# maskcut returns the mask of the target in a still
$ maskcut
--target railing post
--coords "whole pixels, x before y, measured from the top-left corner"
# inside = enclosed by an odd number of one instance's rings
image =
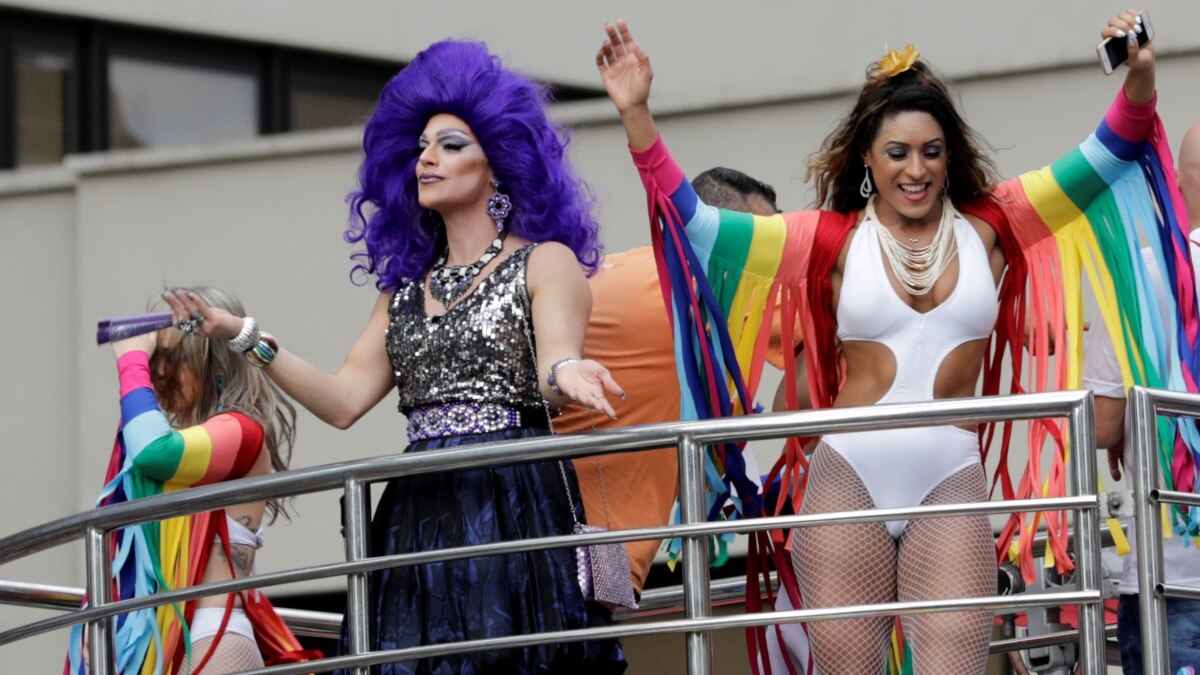
[[[367,485],[357,478],[346,479],[344,486],[343,515],[346,560],[357,561],[368,558],[369,493]],[[370,651],[368,593],[369,573],[352,573],[347,577],[347,605],[344,621],[348,639],[348,650],[350,655],[358,655]],[[368,675],[368,669],[364,667],[354,668],[354,675]]]
[[[1134,501],[1141,638],[1143,650],[1143,671],[1145,675],[1166,675],[1168,671],[1166,643],[1166,616],[1165,599],[1157,594],[1155,587],[1164,580],[1161,510],[1151,496],[1158,483],[1157,465],[1157,414],[1149,392],[1138,386],[1130,390],[1131,419],[1132,423]]]
[[[685,617],[691,619],[711,616],[708,535],[684,536],[684,572],[683,576]],[[680,492],[680,508],[681,520],[684,524],[701,523],[707,520],[704,467],[704,450],[691,436],[682,436],[679,442]],[[687,667],[689,675],[707,675],[711,673],[712,660],[711,641],[707,631],[689,631],[685,637]]]
[[[1073,483],[1075,495],[1094,495],[1097,501],[1095,507],[1078,509],[1075,513],[1075,556],[1077,588],[1082,591],[1101,592],[1101,554],[1100,521],[1098,508],[1094,402],[1093,396],[1089,393],[1082,403],[1073,407],[1068,419],[1070,450],[1074,459]],[[1100,675],[1107,671],[1103,605],[1099,601],[1079,606],[1079,629],[1080,657],[1083,675]]]
[[[110,603],[110,590],[111,568],[107,549],[105,531],[90,526],[85,533],[85,560],[87,568],[86,582],[89,606],[98,607]],[[89,658],[91,675],[110,675],[112,667],[112,646],[111,623],[109,618],[101,618],[87,624]]]

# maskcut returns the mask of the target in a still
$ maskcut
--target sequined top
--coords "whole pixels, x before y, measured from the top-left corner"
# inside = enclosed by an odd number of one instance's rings
[[[541,408],[543,404],[538,388],[538,377],[533,351],[531,304],[526,285],[527,259],[535,244],[528,244],[501,262],[470,293],[441,316],[426,316],[424,304],[425,296],[423,279],[399,286],[391,301],[386,343],[399,394],[399,410],[407,414],[412,408],[452,402],[493,403],[517,407]]]

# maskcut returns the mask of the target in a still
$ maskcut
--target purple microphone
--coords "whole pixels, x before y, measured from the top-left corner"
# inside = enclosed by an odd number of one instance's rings
[[[169,312],[164,312],[115,316],[102,318],[98,323],[97,332],[97,345],[124,339],[175,325],[174,314]]]

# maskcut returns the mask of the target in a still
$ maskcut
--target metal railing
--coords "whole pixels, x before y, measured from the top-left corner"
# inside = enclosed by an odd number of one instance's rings
[[[111,617],[124,612],[212,595],[348,574],[347,626],[350,653],[317,661],[255,670],[256,674],[310,673],[347,667],[363,674],[367,666],[434,656],[564,642],[684,632],[688,673],[706,675],[711,672],[710,631],[791,622],[971,609],[1013,609],[1078,604],[1081,673],[1099,675],[1105,665],[1104,632],[1100,579],[1100,536],[1094,448],[1093,404],[1089,392],[1059,392],[1018,396],[962,399],[762,415],[730,419],[648,425],[579,435],[524,439],[325,465],[186,490],[97,509],[26,530],[0,540],[0,565],[79,538],[85,541],[89,607],[1,632],[0,645],[72,624],[87,622],[92,673],[111,673]],[[831,524],[1059,509],[1074,510],[1075,590],[1019,596],[999,596],[713,616],[707,551],[709,535]],[[1072,455],[1068,497],[924,506],[706,523],[703,467],[705,446],[717,442],[758,440],[829,433],[1043,418],[1067,418],[1070,447],[1087,449]],[[366,579],[370,572],[388,568],[479,556],[675,536],[684,539],[683,619],[487,639],[371,652],[368,643]],[[542,460],[565,459],[676,445],[679,453],[681,525],[540,538],[377,557],[367,557],[367,484],[396,477]],[[104,541],[113,530],[133,524],[248,502],[341,488],[344,492],[346,561],[206,584],[115,602],[109,597],[110,568]]]
[[[1167,641],[1166,598],[1171,597],[1200,599],[1200,589],[1166,583],[1163,557],[1164,535],[1160,512],[1162,504],[1176,504],[1200,507],[1200,495],[1159,488],[1158,446],[1159,442],[1157,419],[1160,415],[1179,417],[1200,417],[1200,395],[1136,387],[1131,388],[1128,400],[1131,407],[1134,497],[1138,567],[1139,604],[1143,654],[1143,672],[1147,675],[1167,675],[1169,667]]]
[[[86,597],[84,588],[0,580],[0,605],[68,611],[78,609]],[[344,617],[343,613],[298,609],[276,605],[276,613],[297,636],[333,640],[338,639]],[[619,607],[613,611],[613,622],[620,623],[642,620],[650,616],[682,612],[684,592],[682,584],[647,589],[640,595],[638,609]],[[1051,633],[993,640],[989,652],[996,654],[1076,641],[1078,637],[1077,629]],[[747,578],[742,575],[713,580],[710,585],[713,606],[741,604],[746,598]],[[1036,534],[1032,549],[1035,561],[1043,557],[1048,538],[1044,531]],[[1106,524],[1101,523],[1102,546],[1109,547],[1115,544]],[[770,586],[776,593],[780,591],[776,571],[769,574]],[[768,599],[767,586],[759,579],[759,589],[763,600]],[[1115,626],[1106,626],[1106,637],[1115,637]],[[1011,588],[999,591],[1003,595],[1010,594]]]

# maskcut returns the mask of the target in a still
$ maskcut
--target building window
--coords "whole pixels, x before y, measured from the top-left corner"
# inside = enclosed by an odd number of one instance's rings
[[[68,150],[69,114],[75,75],[72,55],[67,48],[57,48],[18,41],[13,48],[13,68],[15,140],[14,145],[15,165],[22,166],[59,163]]]
[[[342,63],[320,63],[313,59],[298,59],[293,59],[289,79],[289,110],[290,130],[309,130],[363,124],[369,116],[383,87],[400,67],[396,66],[387,67],[364,64]]]
[[[114,48],[109,60],[108,81],[110,147],[116,149],[224,141],[255,137],[259,131],[260,107],[258,78],[253,63],[242,67],[213,65],[178,57],[156,58],[147,54],[127,53]]]

